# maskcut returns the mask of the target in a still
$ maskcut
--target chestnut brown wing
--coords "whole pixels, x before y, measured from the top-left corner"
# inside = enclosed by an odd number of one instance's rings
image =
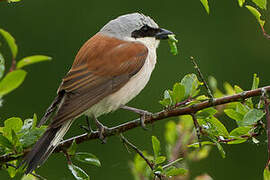
[[[64,96],[57,112],[53,118],[50,127],[57,127],[66,121],[75,118],[80,115],[92,106],[97,103],[105,97],[115,92],[125,85],[133,75],[134,75],[141,69],[144,64],[148,54],[148,50],[142,43],[124,41],[114,38],[108,37],[99,33],[86,42],[80,50],[77,55],[71,69],[63,80],[58,90],[58,94],[64,92]]]

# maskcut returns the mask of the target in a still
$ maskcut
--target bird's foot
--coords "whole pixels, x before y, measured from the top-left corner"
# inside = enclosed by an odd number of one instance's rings
[[[150,116],[154,115],[152,113],[145,110],[138,109],[133,107],[129,107],[129,106],[124,105],[120,107],[122,108],[120,109],[123,109],[128,110],[140,115],[140,119],[141,127],[145,130],[147,130],[145,123],[145,119],[149,116]]]
[[[105,126],[100,122],[99,122],[97,118],[94,118],[95,120],[96,125],[98,129],[99,137],[100,141],[101,139],[102,144],[105,144],[106,143],[106,139],[105,135],[109,128]]]
[[[86,116],[86,122],[87,126],[82,125],[78,126],[85,131],[87,132],[85,133],[91,134],[93,131],[90,124],[88,116]]]

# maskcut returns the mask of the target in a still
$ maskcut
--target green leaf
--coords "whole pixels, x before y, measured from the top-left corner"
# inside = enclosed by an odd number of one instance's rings
[[[200,1],[204,7],[208,15],[210,13],[209,4],[208,5],[208,0],[200,0]]]
[[[8,3],[20,2],[22,0],[8,0]]]
[[[196,97],[196,100],[201,101],[209,100],[209,97],[208,97],[204,95],[199,95],[201,96]]]
[[[12,144],[15,146],[17,146],[19,142],[19,140],[16,134],[12,128],[12,132],[11,130],[12,134],[11,132],[12,136]]]
[[[220,143],[216,142],[215,143],[223,159],[224,158],[226,157],[226,154],[223,148]]]
[[[185,95],[185,89],[184,85],[183,85],[179,83],[175,83],[173,87],[173,91],[172,96],[171,96],[174,103],[175,104],[182,101],[184,99]]]
[[[81,162],[97,166],[97,167],[101,167],[101,164],[98,158],[94,155],[90,153],[84,152],[79,152],[75,154],[75,159]]]
[[[198,143],[200,142],[198,142],[188,145],[189,148],[199,148],[201,143],[202,146],[207,145],[214,145],[214,143],[210,141],[204,141],[202,142]]]
[[[253,78],[252,90],[257,89],[259,85],[259,76],[258,78],[256,73],[255,75],[254,73]]]
[[[33,123],[33,119],[25,119],[22,127],[21,130],[22,133],[26,131],[27,131],[32,128]]]
[[[246,113],[243,119],[243,121],[242,125],[251,125],[255,123],[263,117],[265,113],[261,110],[256,109],[252,109],[247,113]]]
[[[36,128],[30,129],[22,134],[19,140],[23,148],[25,148],[29,147],[35,143],[41,136],[45,131],[46,129],[47,128],[43,126],[40,128]]]
[[[14,178],[17,172],[16,168],[15,168],[11,166],[10,165],[7,169],[8,172],[10,177],[13,178]],[[15,165],[14,160],[11,164]],[[10,163],[10,162],[9,161],[9,163]]]
[[[15,42],[15,40],[10,33],[2,29],[0,29],[0,34],[2,34],[2,35],[5,39],[9,46],[12,53],[13,60],[14,58],[15,60],[18,50],[18,48]]]
[[[67,153],[72,156],[76,154],[77,146],[76,142],[74,139],[71,145],[67,150]]]
[[[24,58],[19,61],[18,60],[17,67],[19,69],[25,66],[40,62],[44,61],[48,61],[52,59],[51,57],[42,55],[32,55],[34,56],[29,56]]]
[[[26,174],[28,175],[24,175],[21,180],[38,180],[37,177],[36,177],[31,174]]]
[[[209,85],[212,90],[215,91],[218,89],[217,86],[217,80],[214,78],[216,77],[210,76],[208,78]]]
[[[197,89],[201,83],[200,82],[197,78],[198,77],[194,74],[187,74],[189,75],[185,75],[183,79],[181,80],[181,84],[184,85],[185,89],[185,98],[192,97],[196,96],[198,92]]]
[[[157,166],[159,167],[155,167],[154,172],[154,174],[159,174],[160,175],[161,173],[162,175],[164,170],[162,166]]]
[[[224,89],[225,87],[226,94],[231,95],[235,94],[235,92],[232,86],[227,82],[224,83]]]
[[[32,127],[32,129],[36,127],[37,121],[37,116],[34,112],[33,118]]]
[[[0,145],[1,145],[10,149],[13,149],[13,145],[12,144],[9,140],[10,139],[8,139],[4,136],[1,134],[0,135]]]
[[[90,180],[89,176],[79,167],[78,167],[73,164],[68,164],[68,167],[69,169],[72,173],[76,180]]]
[[[228,137],[229,135],[229,134],[226,128],[218,119],[213,116],[211,117],[209,117],[205,119],[198,119],[199,124],[204,126],[207,132],[215,136],[219,136]]]
[[[267,6],[267,0],[252,0],[256,5],[262,9],[266,10]]]
[[[263,27],[265,23],[265,21],[261,19],[261,14],[258,10],[251,6],[247,5],[245,7],[254,15],[261,27]]]
[[[164,156],[158,156],[155,160],[155,165],[163,163],[166,159],[166,157]]]
[[[241,8],[245,2],[245,0],[238,0],[238,3]]]
[[[243,89],[236,85],[235,84],[234,89],[235,93],[239,93],[243,92]]]
[[[243,114],[242,114],[238,112],[233,109],[225,109],[224,111],[226,115],[232,119],[236,120],[237,121],[242,121],[244,117]]]
[[[247,141],[247,139],[243,138],[233,138],[236,140],[230,141],[226,144],[239,144],[243,143]]]
[[[264,170],[264,174],[263,177],[264,175],[264,180],[270,180],[270,172],[268,167],[267,166]]]
[[[0,52],[0,79],[3,77],[5,69],[5,62],[4,58]]]
[[[230,132],[230,137],[234,138],[232,139],[236,139],[236,140],[228,142],[228,144],[239,144],[244,142],[248,140],[244,138],[241,138],[242,135],[249,135],[249,131],[253,128],[250,126],[241,126],[239,127],[238,127],[234,129]]]
[[[165,170],[165,172],[166,176],[171,177],[169,176],[174,176],[183,175],[187,173],[187,170],[183,168],[177,168],[173,166],[171,166],[171,168],[167,170]]]
[[[16,117],[11,117],[13,118],[10,118],[4,121],[3,135],[9,139],[10,140],[12,140],[12,130],[16,133],[18,133],[21,129],[23,125],[23,123],[21,119]]]
[[[245,115],[249,110],[248,106],[239,102],[237,102],[236,105],[235,110],[243,115]]]
[[[23,70],[14,70],[16,71],[9,72],[0,83],[0,96],[6,95],[7,94],[15,89],[21,85],[24,80],[27,73]]]
[[[201,110],[196,113],[196,117],[201,119],[206,118],[210,116],[212,116],[216,114],[217,112],[218,111],[214,108],[210,107],[211,108],[208,108]]]
[[[168,35],[168,42],[170,47],[170,51],[173,55],[177,55],[178,53],[178,51],[176,43],[178,43],[178,40],[176,39],[174,34],[170,34],[172,35]]]
[[[249,126],[240,126],[242,127],[238,127],[234,129],[230,132],[230,136],[233,136],[238,137],[244,135],[248,135],[248,133],[251,129],[251,127]]]
[[[172,99],[170,95],[169,90],[165,90],[164,92],[164,96],[163,100],[159,101],[160,104],[166,107],[168,107],[172,105],[173,104]]]
[[[158,137],[152,136],[152,145],[154,153],[155,158],[157,158],[160,154],[160,143],[158,139],[156,138]]]

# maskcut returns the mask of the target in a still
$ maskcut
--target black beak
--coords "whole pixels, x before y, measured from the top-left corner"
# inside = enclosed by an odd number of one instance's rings
[[[160,40],[164,39],[168,39],[168,35],[174,34],[170,31],[165,29],[160,28],[158,32],[156,33],[155,38]]]

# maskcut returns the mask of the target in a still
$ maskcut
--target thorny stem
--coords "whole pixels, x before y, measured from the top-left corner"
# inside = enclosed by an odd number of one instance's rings
[[[69,165],[73,163],[72,162],[70,156],[67,151],[66,149],[62,151],[65,155],[67,159],[67,161]]]
[[[176,117],[182,115],[189,115],[203,109],[233,102],[237,102],[242,101],[248,98],[257,96],[261,96],[262,89],[269,93],[270,89],[270,86],[265,86],[265,87],[247,91],[229,96],[214,99],[213,102],[209,102],[209,100],[204,101],[187,107],[175,108],[158,112],[148,116],[145,119],[145,124],[152,124],[157,121],[169,118],[170,117]],[[99,138],[99,134],[96,130],[90,134],[86,133],[68,139],[61,142],[54,151],[54,153],[63,151],[65,149],[69,148],[74,140],[78,144],[91,140]],[[105,137],[113,136],[130,130],[141,126],[140,118],[133,120],[111,128],[108,128],[104,134]],[[23,155],[18,155],[14,157],[14,155],[6,155],[0,156],[0,163],[4,163],[13,160],[21,158],[29,152],[29,148],[23,152]]]
[[[196,133],[198,140],[200,149],[201,147],[201,142],[200,144],[201,137],[200,137],[202,130],[201,126],[200,126],[194,113],[191,113],[191,114],[193,121],[196,132]]]
[[[142,151],[141,151],[134,145],[130,142],[121,134],[120,133],[120,137],[123,143],[129,146],[141,156],[151,169],[152,170],[154,170],[154,164],[149,161],[151,160],[149,160],[143,155]]]
[[[194,57],[191,56],[190,59],[194,66],[194,67],[197,71],[198,75],[200,79],[203,83],[203,84],[205,87],[209,96],[210,96],[210,100],[213,101],[214,97],[207,83],[204,78],[202,73],[201,73],[200,69],[197,64],[194,58]]]
[[[141,150],[140,150],[134,145],[126,139],[123,135],[124,134],[120,134],[120,137],[123,143],[126,145],[130,146],[134,151],[140,155],[151,169],[153,171],[155,167],[154,168],[155,164],[151,163],[149,159],[144,156]],[[162,178],[161,174],[153,174],[156,176],[161,180],[162,180]],[[154,178],[155,180],[155,177]]]

